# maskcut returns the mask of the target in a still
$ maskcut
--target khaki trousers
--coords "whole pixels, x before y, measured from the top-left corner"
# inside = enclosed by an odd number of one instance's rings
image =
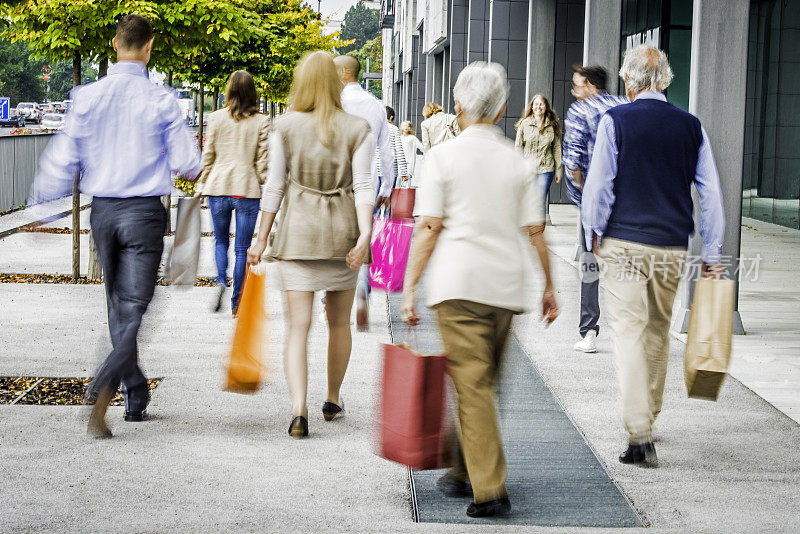
[[[598,254],[603,264],[603,282],[606,292],[606,303],[609,325],[613,333],[616,363],[622,402],[622,417],[632,445],[652,441],[651,426],[661,411],[669,348],[669,330],[673,304],[686,256],[685,248],[657,247],[610,238],[605,238]]]
[[[479,503],[507,496],[505,483],[506,467],[499,426],[495,400],[496,386],[501,359],[513,316],[513,311],[462,300],[449,300],[436,305],[440,330],[447,355],[449,373],[456,389],[460,427],[460,448],[455,455],[455,465],[450,474],[462,480],[469,479],[473,488],[474,502]]]

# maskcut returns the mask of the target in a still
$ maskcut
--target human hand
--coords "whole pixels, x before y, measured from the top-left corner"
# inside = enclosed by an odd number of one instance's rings
[[[376,201],[376,207],[381,207],[381,206],[387,209],[389,209],[391,204],[391,200],[390,197],[378,196],[377,200]]]
[[[352,270],[356,271],[364,264],[367,259],[370,245],[369,238],[362,235],[358,240],[356,244],[348,253],[346,259],[347,266]]]
[[[703,278],[708,278],[717,280],[721,279],[722,271],[722,267],[720,263],[710,264],[703,262],[701,268],[701,274]]]
[[[599,249],[597,241],[598,241],[597,234],[593,234],[592,239],[592,252],[596,255],[600,254],[599,253]]]
[[[542,317],[545,322],[548,325],[553,323],[560,313],[557,304],[554,294],[553,289],[545,289],[542,298]]]
[[[267,244],[266,240],[259,238],[251,245],[247,252],[247,265],[255,265],[259,263],[264,252],[266,248]]]
[[[562,178],[562,175],[558,174],[556,174],[554,179],[555,183],[560,183]]]
[[[408,324],[414,326],[419,324],[419,318],[415,311],[415,288],[406,288],[403,293],[401,313],[402,320]]]

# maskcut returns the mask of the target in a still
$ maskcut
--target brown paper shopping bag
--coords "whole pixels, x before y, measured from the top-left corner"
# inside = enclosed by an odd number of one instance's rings
[[[685,380],[689,397],[716,401],[729,367],[732,340],[735,281],[729,280],[701,279],[696,282],[688,330],[688,336],[685,355]]]
[[[265,288],[265,270],[263,266],[249,268],[246,276],[238,308],[238,313],[227,371],[225,390],[240,393],[253,393],[257,391],[265,372],[264,365],[264,347],[266,314],[264,306]]]

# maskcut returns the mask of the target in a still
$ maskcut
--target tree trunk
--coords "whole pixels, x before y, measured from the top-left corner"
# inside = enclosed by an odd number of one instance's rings
[[[106,76],[107,74],[109,62],[109,58],[104,58],[100,60],[98,70],[98,79]]]
[[[80,175],[76,175],[73,186],[72,211],[72,280],[75,284],[80,278],[80,202],[79,181]],[[81,79],[81,57],[80,53],[76,52],[73,58],[73,87],[80,85]]]
[[[166,82],[168,86],[172,87],[173,85],[173,72],[171,69],[167,74],[167,78]]]
[[[219,100],[220,92],[218,88],[215,88],[213,92],[213,103],[212,107],[213,111],[217,111],[219,108]]]
[[[203,147],[204,124],[203,126],[204,114],[204,87],[201,83],[199,93],[199,113],[198,144],[201,151]]]

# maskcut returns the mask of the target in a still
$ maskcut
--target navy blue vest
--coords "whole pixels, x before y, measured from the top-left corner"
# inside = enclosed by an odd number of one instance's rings
[[[660,247],[687,247],[689,237],[694,230],[691,185],[694,179],[702,137],[701,125],[696,117],[666,102],[654,99],[639,99],[631,103],[611,108],[608,112],[614,123],[618,153],[618,170],[613,187],[615,199],[612,211],[604,236]]]

